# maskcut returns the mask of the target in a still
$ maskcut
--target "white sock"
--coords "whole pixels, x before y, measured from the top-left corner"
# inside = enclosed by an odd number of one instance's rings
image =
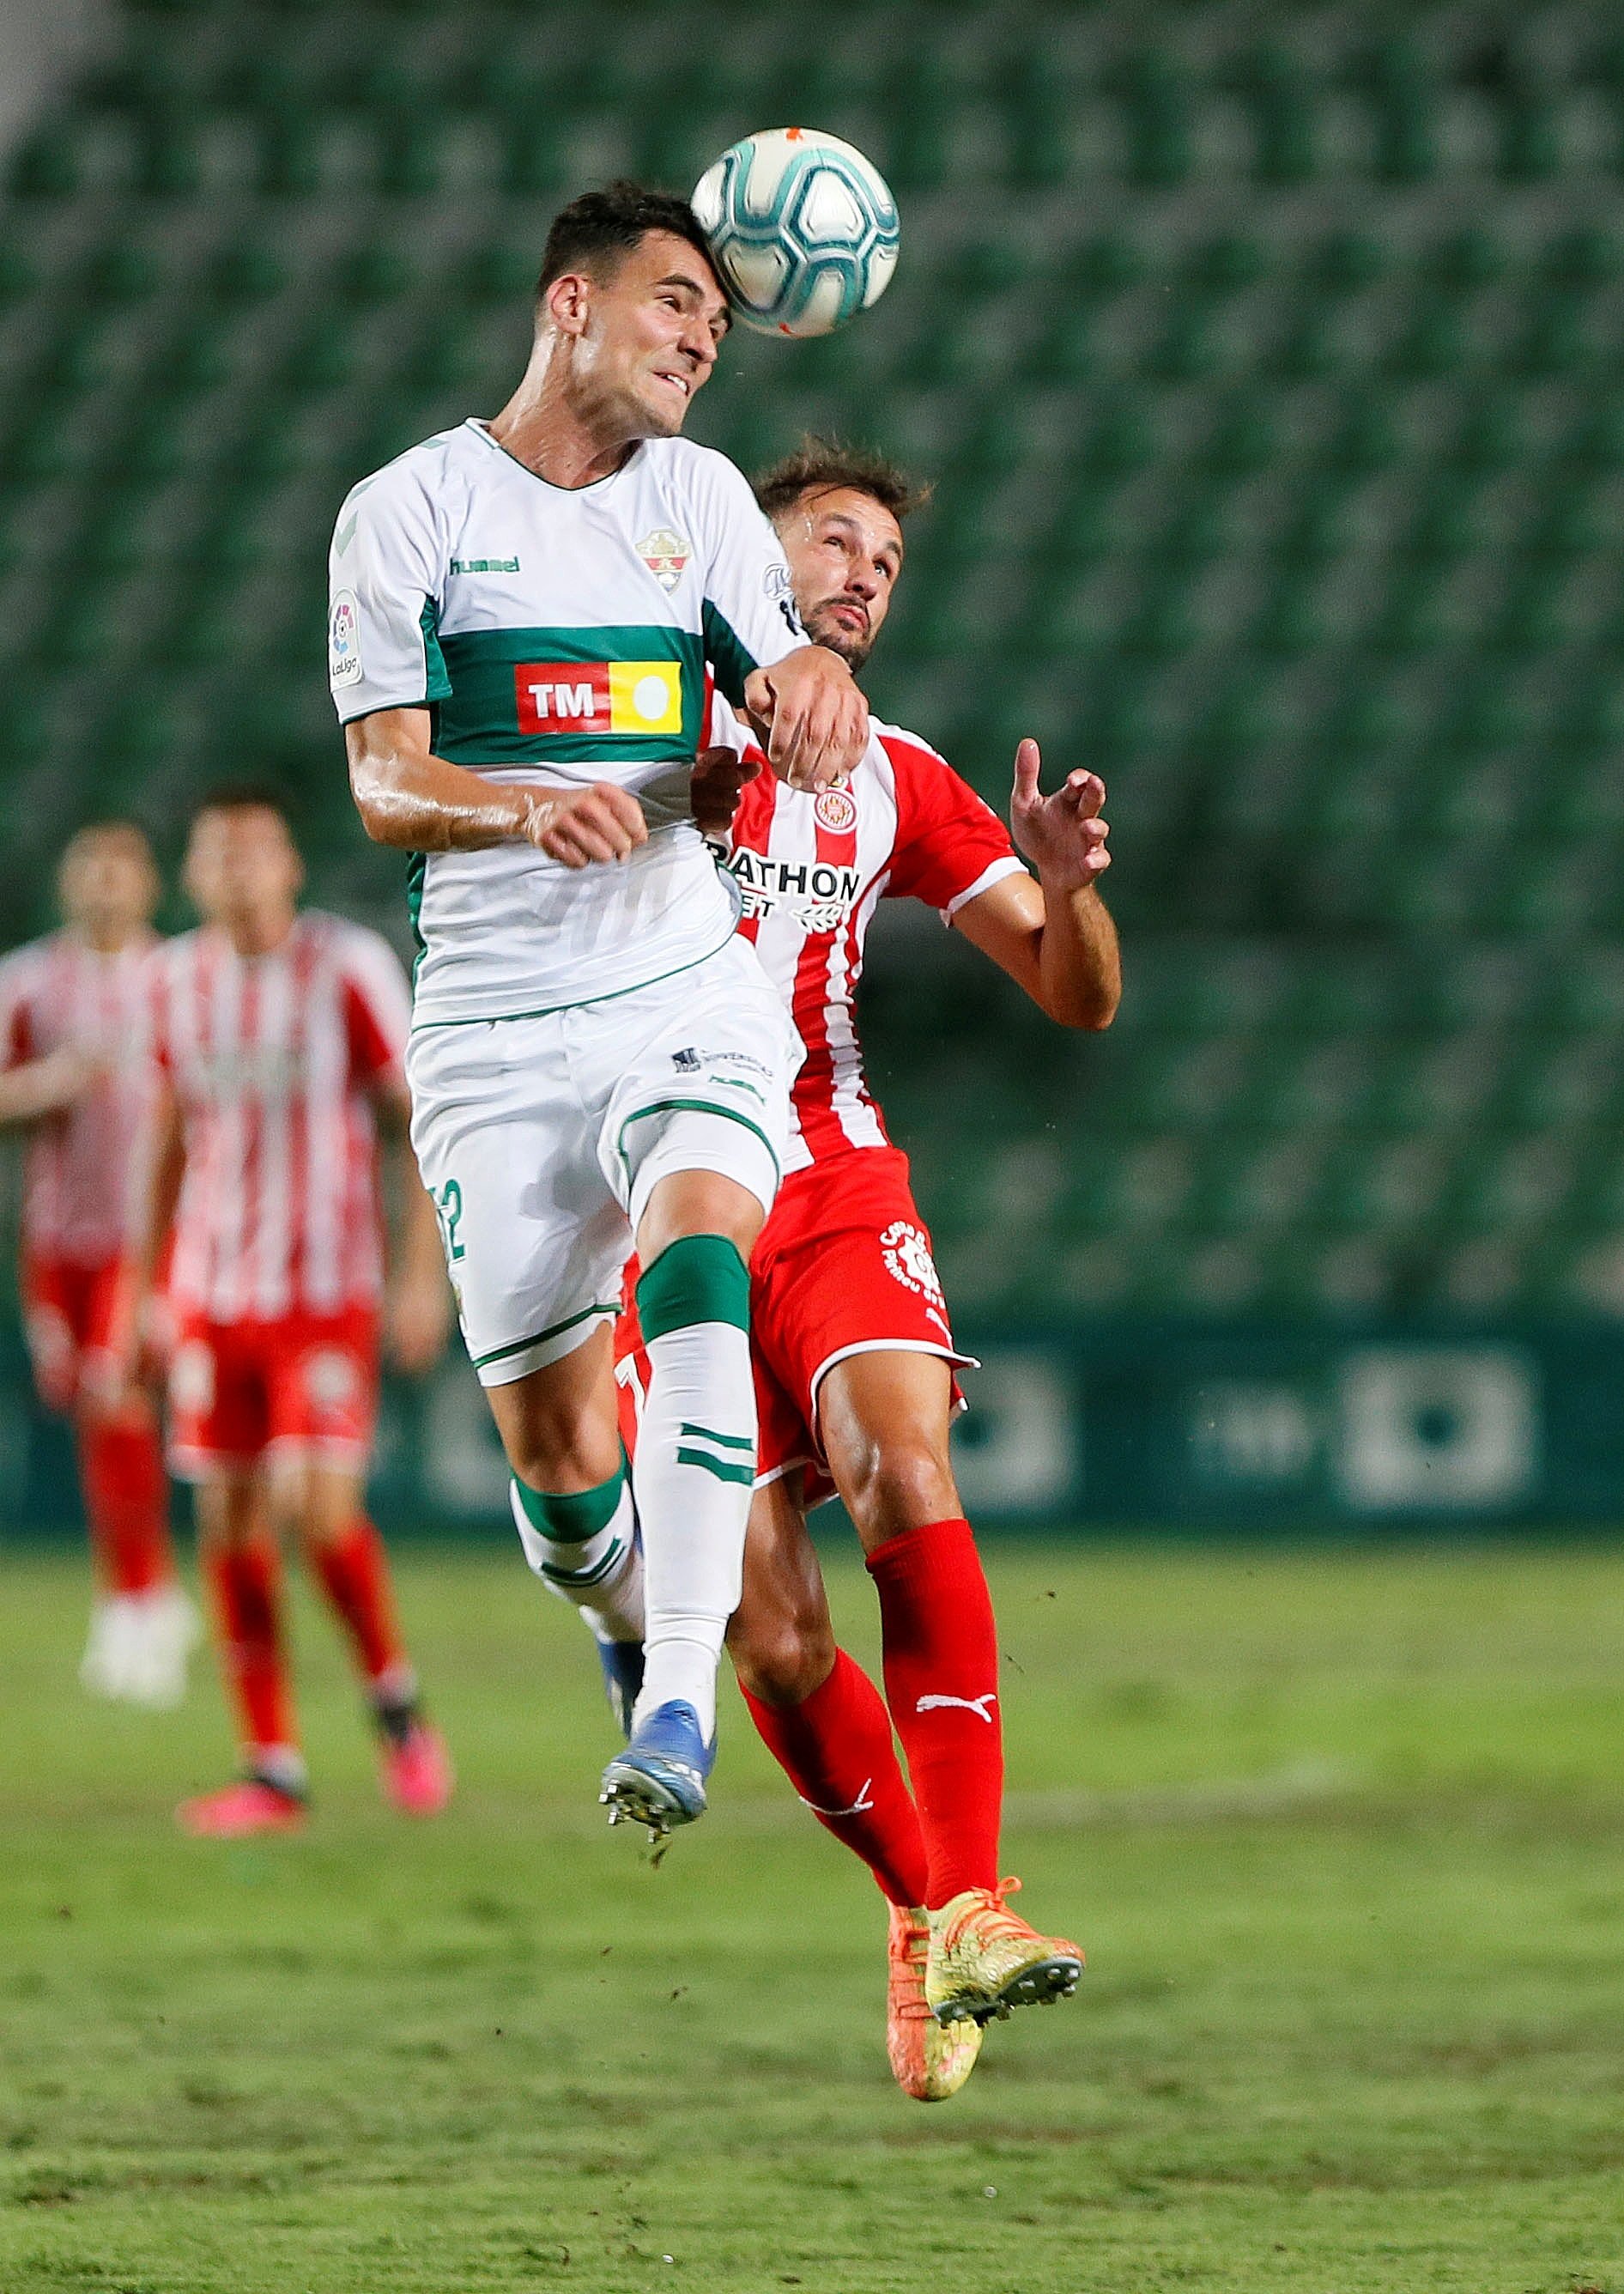
[[[598,1641],[637,1642],[644,1638],[644,1564],[636,1536],[636,1513],[631,1484],[623,1466],[597,1490],[563,1499],[533,1491],[512,1478],[509,1502],[527,1564],[554,1594],[576,1607]],[[601,1524],[581,1537],[558,1533],[584,1527],[595,1518]]]
[[[727,1623],[740,1598],[743,1548],[754,1474],[756,1436],[755,1396],[747,1331],[729,1322],[696,1321],[646,1341],[651,1372],[639,1428],[633,1476],[645,1545],[646,1671],[633,1720],[677,1698],[693,1704],[707,1742],[715,1733],[716,1676]]]

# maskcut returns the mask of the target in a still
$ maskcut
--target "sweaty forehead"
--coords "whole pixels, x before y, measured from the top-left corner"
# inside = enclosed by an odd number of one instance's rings
[[[900,554],[905,545],[898,520],[873,496],[856,487],[838,486],[808,492],[801,498],[800,510],[815,531],[834,525],[855,534],[873,552],[888,547]]]
[[[626,255],[614,276],[614,283],[639,291],[667,278],[692,283],[710,313],[726,312],[726,300],[709,259],[689,241],[672,232],[652,230]]]

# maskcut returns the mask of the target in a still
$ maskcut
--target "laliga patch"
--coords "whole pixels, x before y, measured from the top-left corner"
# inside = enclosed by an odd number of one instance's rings
[[[329,631],[329,683],[335,691],[360,682],[363,674],[359,639],[358,603],[353,591],[345,589],[335,595],[330,610]]]
[[[516,707],[519,731],[534,736],[556,735],[642,736],[681,734],[683,723],[680,670],[677,662],[530,663],[515,666]]]
[[[944,1296],[928,1241],[920,1228],[910,1223],[897,1220],[887,1227],[880,1237],[882,1256],[889,1273],[904,1286],[936,1304],[945,1304]]]
[[[819,791],[815,800],[814,813],[818,825],[832,834],[849,834],[856,826],[857,816],[857,803],[844,786],[832,785]]]
[[[670,593],[677,588],[691,559],[691,548],[684,539],[669,527],[658,527],[635,545],[637,555],[664,590]]]

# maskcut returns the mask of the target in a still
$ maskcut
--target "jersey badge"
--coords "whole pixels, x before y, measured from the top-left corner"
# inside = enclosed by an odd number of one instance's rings
[[[687,541],[669,527],[658,527],[636,544],[637,553],[663,590],[670,593],[676,590],[690,561],[692,552]]]
[[[345,589],[335,595],[330,610],[329,634],[329,683],[336,691],[360,682],[363,674],[359,639],[359,622],[357,602],[353,592]]]
[[[927,1239],[917,1224],[897,1220],[888,1226],[880,1236],[882,1257],[889,1272],[898,1282],[933,1303],[944,1303],[942,1289]]]
[[[701,1057],[696,1048],[686,1047],[674,1052],[671,1055],[672,1065],[680,1072],[688,1073],[699,1072],[703,1065]]]
[[[814,813],[818,825],[832,834],[849,834],[856,826],[857,812],[856,802],[846,788],[838,785],[820,789],[815,800]]]

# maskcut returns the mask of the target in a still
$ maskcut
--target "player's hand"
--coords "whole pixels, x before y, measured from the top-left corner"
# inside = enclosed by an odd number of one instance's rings
[[[868,740],[868,713],[864,698],[844,662],[824,647],[807,646],[768,668],[753,671],[744,685],[744,709],[765,739],[768,761],[780,777],[800,791],[822,789],[849,776],[859,762]]]
[[[1030,738],[1020,741],[1016,753],[1010,818],[1016,849],[1036,867],[1045,890],[1065,892],[1084,889],[1095,883],[1109,865],[1108,825],[1100,816],[1106,792],[1100,777],[1084,769],[1072,772],[1060,788],[1046,798],[1040,790],[1041,755],[1037,743]]]
[[[150,1305],[150,1294],[132,1266],[125,1265],[115,1283],[104,1338],[97,1350],[95,1401],[104,1411],[115,1413],[126,1409],[150,1387],[151,1371],[143,1338]]]
[[[527,841],[561,865],[572,869],[625,859],[635,848],[646,842],[647,829],[640,807],[629,792],[601,780],[585,790],[557,795],[531,793],[530,809],[523,832]]]
[[[696,758],[691,782],[691,809],[702,835],[710,841],[726,844],[743,786],[759,771],[759,758],[743,755],[727,745],[702,748]]]
[[[443,1350],[450,1326],[451,1300],[444,1277],[437,1266],[417,1275],[398,1277],[386,1295],[385,1314],[386,1340],[389,1359],[394,1368],[405,1375],[417,1378],[430,1370]]]

